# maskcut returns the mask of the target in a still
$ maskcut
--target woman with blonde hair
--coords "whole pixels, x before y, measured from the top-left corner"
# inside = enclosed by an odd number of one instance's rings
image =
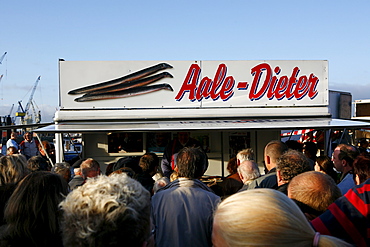
[[[312,228],[304,215],[296,204],[284,194],[278,191],[270,189],[256,189],[245,191],[232,195],[220,203],[215,213],[213,227],[212,240],[214,247],[226,246],[230,247],[237,246],[312,246],[316,247],[327,246],[351,246],[351,245],[334,237],[319,234]]]
[[[27,167],[27,162],[26,157],[20,154],[14,154],[10,155],[4,156],[0,158],[0,186],[2,186],[8,184],[14,184],[18,182],[24,178],[25,176],[29,174],[29,171]]]
[[[29,172],[27,165],[27,161],[25,156],[18,154],[9,155],[0,157],[0,225],[5,224],[4,217],[4,212],[5,206],[16,187],[18,182],[22,180]]]

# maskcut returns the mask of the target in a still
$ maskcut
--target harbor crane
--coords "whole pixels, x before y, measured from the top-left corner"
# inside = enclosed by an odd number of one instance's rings
[[[2,64],[2,62],[5,57],[7,53],[6,51],[0,58],[0,64]]]
[[[22,124],[28,124],[33,123],[33,117],[34,117],[36,122],[40,122],[40,115],[39,113],[36,117],[33,101],[33,97],[36,90],[38,84],[41,78],[41,76],[39,76],[36,81],[33,87],[28,101],[24,109],[21,102],[22,101],[18,101],[19,107],[18,105],[18,109],[16,113],[16,117],[21,117],[21,121],[19,122]],[[35,116],[31,116],[33,115],[30,111],[30,107],[32,107],[33,112]]]
[[[14,104],[12,104],[12,106],[10,110],[9,116],[11,116],[12,113],[14,108]]]

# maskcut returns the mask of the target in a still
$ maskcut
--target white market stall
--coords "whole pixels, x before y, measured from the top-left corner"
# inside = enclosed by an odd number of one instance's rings
[[[242,148],[252,147],[255,151],[257,161],[262,167],[263,157],[263,148],[268,141],[280,138],[281,130],[304,129],[310,128],[326,130],[331,129],[355,129],[369,126],[369,123],[339,119],[332,119],[328,109],[328,61],[152,61],[59,61],[60,84],[60,110],[56,113],[55,124],[37,130],[37,132],[57,132],[57,159],[62,162],[61,133],[82,133],[83,157],[92,157],[105,164],[113,162],[124,156],[139,156],[148,151],[157,152],[160,156],[166,143],[174,137],[178,131],[189,131],[193,137],[199,140],[208,153],[210,164],[207,175],[225,175],[225,168],[229,158]],[[116,148],[124,142],[131,144],[124,149]]]

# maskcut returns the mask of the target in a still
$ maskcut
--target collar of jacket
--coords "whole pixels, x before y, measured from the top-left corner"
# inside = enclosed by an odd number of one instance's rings
[[[214,193],[208,186],[199,180],[197,179],[182,178],[178,178],[159,190],[158,191],[158,192],[164,190],[176,187],[183,187],[194,188],[198,188]]]

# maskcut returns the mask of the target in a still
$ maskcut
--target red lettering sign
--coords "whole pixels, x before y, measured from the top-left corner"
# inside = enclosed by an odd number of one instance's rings
[[[226,77],[227,72],[227,68],[225,64],[220,64],[215,75],[213,80],[205,76],[198,85],[199,77],[201,70],[198,64],[192,64],[189,69],[184,81],[175,99],[179,102],[184,97],[185,93],[189,93],[189,100],[193,101],[197,100],[200,101],[204,98],[206,99],[210,97],[214,100],[220,98],[224,101],[228,100],[233,94],[233,89],[235,82],[234,78],[231,76]]]
[[[260,99],[265,96],[270,100],[274,99],[281,100],[285,98],[289,100],[293,98],[293,97],[299,100],[307,96],[311,99],[315,98],[318,93],[316,89],[319,80],[313,73],[308,77],[305,75],[298,77],[300,71],[299,67],[294,67],[290,76],[284,75],[280,76],[281,70],[279,66],[275,66],[274,71],[268,63],[262,63],[250,69],[253,79],[250,89],[249,98],[251,101]],[[218,67],[213,80],[206,76],[199,81],[201,70],[200,66],[197,64],[192,64],[189,69],[184,81],[178,93],[175,98],[178,102],[182,100],[186,93],[188,93],[188,99],[192,101],[206,99],[210,98],[214,100],[221,99],[225,101],[229,99],[233,96],[234,92],[233,90],[235,83],[233,76],[227,76],[227,66],[221,63]],[[237,86],[237,90],[246,90],[248,87],[248,82],[239,82]]]
[[[298,101],[307,95],[312,100],[318,93],[316,87],[319,81],[317,77],[311,74],[308,79],[306,75],[300,76],[297,81],[297,77],[300,71],[298,67],[294,68],[290,77],[285,76],[277,77],[280,73],[280,69],[277,65],[273,72],[269,64],[263,63],[256,66],[251,69],[252,76],[254,77],[249,94],[249,99],[253,101],[262,98],[266,93],[269,100],[273,99],[274,97],[279,100],[283,99],[285,97],[289,100],[295,97]],[[261,79],[264,75],[264,81],[261,83]],[[272,76],[274,72],[277,75]]]

